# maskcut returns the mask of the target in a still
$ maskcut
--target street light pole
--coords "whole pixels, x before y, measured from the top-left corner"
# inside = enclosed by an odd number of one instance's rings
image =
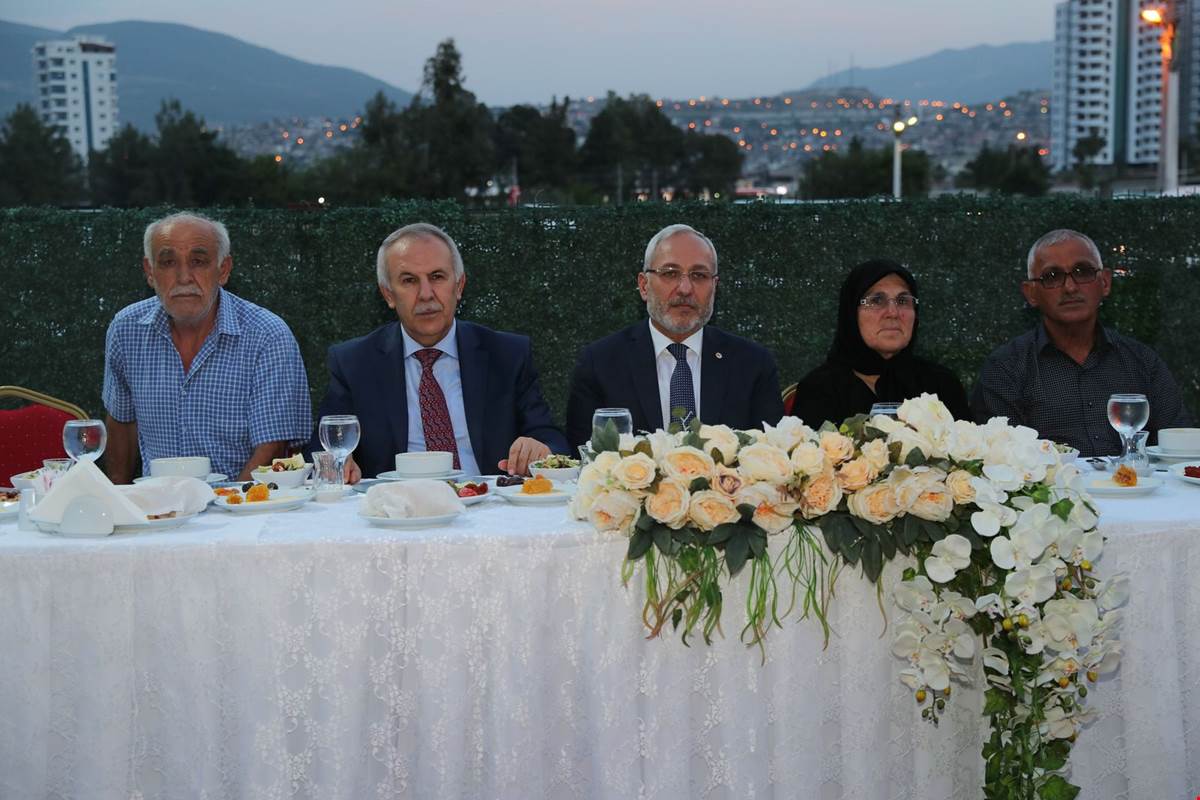
[[[892,130],[894,134],[892,195],[894,199],[899,200],[902,196],[902,177],[901,160],[902,146],[901,137],[907,129],[917,124],[919,119],[915,116],[910,116],[907,120],[900,118],[900,108],[896,108],[896,118],[892,124]]]

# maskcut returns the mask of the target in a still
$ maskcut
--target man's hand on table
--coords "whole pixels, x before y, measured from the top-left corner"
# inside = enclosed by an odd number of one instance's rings
[[[499,469],[511,475],[529,475],[529,468],[532,463],[549,455],[551,451],[548,446],[537,440],[527,437],[519,437],[513,442],[507,459],[500,460],[497,465]]]

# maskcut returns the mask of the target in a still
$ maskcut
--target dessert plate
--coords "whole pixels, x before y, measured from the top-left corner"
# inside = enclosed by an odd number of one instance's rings
[[[1155,491],[1163,485],[1163,481],[1159,478],[1147,477],[1139,477],[1138,482],[1135,486],[1123,486],[1116,484],[1109,478],[1100,478],[1092,480],[1087,484],[1086,489],[1091,495],[1101,497],[1129,497],[1142,496]]]
[[[449,514],[422,517],[400,518],[369,516],[360,512],[359,516],[373,526],[394,529],[414,529],[442,527],[448,524],[459,516],[461,512],[457,512]]]

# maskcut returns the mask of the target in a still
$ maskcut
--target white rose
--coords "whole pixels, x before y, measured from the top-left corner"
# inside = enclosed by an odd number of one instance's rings
[[[954,499],[955,503],[961,505],[973,502],[975,498],[975,492],[972,482],[972,475],[964,470],[955,470],[949,474],[946,480],[946,484]]]
[[[868,423],[872,427],[886,434],[889,434],[896,430],[906,427],[904,423],[889,415],[879,414],[871,418]]]
[[[988,451],[988,444],[983,428],[971,422],[957,419],[954,423],[954,441],[949,453],[951,458],[959,462],[984,459]]]
[[[648,495],[645,499],[646,513],[657,521],[674,529],[679,529],[687,522],[690,499],[688,488],[680,481],[673,479],[665,479],[660,481],[654,493]]]
[[[909,399],[903,402],[897,412],[897,418],[920,432],[939,432],[953,427],[954,421],[953,416],[942,402],[933,394],[924,393],[918,397]]]
[[[890,462],[890,454],[888,450],[887,444],[884,439],[875,439],[861,446],[861,456],[866,459],[874,468],[877,473],[882,471]]]
[[[617,490],[608,490],[600,493],[593,502],[588,512],[588,521],[600,532],[612,531],[624,535],[629,535],[634,527],[640,507],[639,501],[631,494]]]
[[[853,457],[855,448],[853,440],[837,431],[823,431],[819,437],[820,446],[825,452],[834,466]]]
[[[836,472],[837,480],[845,491],[858,491],[870,484],[877,477],[878,472],[868,459],[863,456],[843,463]]]
[[[851,514],[874,524],[881,525],[893,519],[901,512],[892,486],[886,482],[869,486],[864,489],[849,496],[848,503],[848,508]]]
[[[831,470],[808,480],[801,494],[800,510],[803,516],[808,519],[813,519],[824,515],[837,508],[843,496],[843,492]]]
[[[944,483],[931,481],[924,485],[920,494],[914,503],[908,508],[908,512],[922,519],[937,522],[942,522],[950,516],[954,506],[954,498]]]
[[[705,451],[711,453],[714,449],[719,452],[723,463],[728,465],[732,463],[738,451],[739,445],[737,434],[730,427],[723,425],[701,425],[698,432],[701,439],[705,440]]]
[[[828,458],[825,452],[817,443],[806,442],[797,446],[791,453],[791,462],[794,473],[804,477],[810,477],[818,475],[826,471]]]
[[[588,466],[593,467],[602,481],[607,481],[611,475],[613,470],[621,460],[620,453],[613,451],[605,451],[597,455]]]
[[[712,483],[712,488],[731,498],[736,496],[746,482],[742,475],[734,468],[721,465],[717,465]]]
[[[570,500],[570,510],[573,517],[580,520],[588,519],[590,510],[597,496],[604,491],[604,484],[596,478],[594,473],[585,480],[586,468],[581,474],[576,491]]]
[[[682,481],[689,485],[696,478],[712,479],[715,465],[711,457],[706,453],[696,448],[688,446],[680,446],[666,453],[662,459],[662,465],[665,472],[668,476]]]
[[[764,427],[765,438],[767,442],[789,453],[800,443],[815,438],[814,432],[797,417],[783,417],[775,427],[767,423]]]
[[[738,469],[742,476],[750,481],[765,481],[778,484],[787,483],[792,479],[793,473],[792,465],[787,453],[774,445],[760,442],[746,446],[738,454]]]
[[[753,518],[754,524],[769,534],[777,534],[787,529],[792,525],[798,504],[791,500],[786,493],[776,486],[761,482],[744,486],[735,500],[736,505],[748,504],[755,507]]]
[[[936,446],[926,435],[911,428],[904,427],[896,430],[888,435],[888,445],[899,442],[901,446],[899,460],[902,464],[913,449],[917,447],[928,458],[932,457]]]
[[[732,499],[727,497],[716,491],[708,490],[692,494],[689,509],[689,517],[701,530],[708,531],[713,529],[719,525],[738,521],[741,517]]]
[[[628,490],[637,490],[644,489],[652,484],[657,474],[657,467],[654,460],[643,453],[635,453],[622,459],[612,470],[612,477],[624,488]]]
[[[664,430],[658,430],[645,435],[644,439],[650,444],[652,452],[652,456],[656,461],[661,462],[666,453],[679,446],[679,437]]]

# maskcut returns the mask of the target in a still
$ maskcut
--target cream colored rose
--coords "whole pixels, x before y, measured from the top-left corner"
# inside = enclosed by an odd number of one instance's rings
[[[828,471],[810,479],[801,494],[800,509],[802,515],[808,519],[816,518],[836,509],[842,498],[843,492],[832,471]]]
[[[636,521],[638,512],[641,506],[637,498],[627,492],[616,490],[601,491],[592,503],[588,513],[588,520],[598,531],[618,533],[624,535],[630,535]]]
[[[917,430],[932,435],[953,427],[955,420],[945,405],[933,394],[926,393],[915,398],[911,398],[903,402],[897,412],[898,418]]]
[[[848,502],[848,508],[851,514],[873,524],[883,524],[895,518],[900,512],[891,483],[884,482],[869,486],[861,491],[850,495]]]
[[[904,423],[889,415],[879,414],[871,418],[868,424],[872,427],[886,434],[889,434],[896,430],[906,427]]]
[[[891,485],[901,511],[908,511],[919,499],[922,494],[934,485],[941,485],[947,475],[941,470],[924,466],[914,468],[898,466],[890,473],[888,481]]]
[[[936,448],[927,436],[911,428],[903,427],[890,433],[887,440],[889,445],[897,442],[901,444],[899,460],[902,464],[914,448],[920,449],[926,458],[931,458]]]
[[[908,512],[923,519],[936,522],[942,522],[950,516],[954,506],[954,499],[952,494],[943,482],[932,482],[923,487],[923,490],[914,503],[908,508]]]
[[[667,476],[678,479],[690,485],[691,481],[698,478],[712,479],[715,465],[710,456],[704,452],[696,448],[688,446],[682,446],[674,449],[665,454],[662,460],[663,469]]]
[[[797,417],[784,417],[774,426],[768,424],[764,426],[765,439],[769,443],[789,453],[800,443],[815,438],[814,432]]]
[[[821,447],[827,455],[831,463],[835,466],[853,457],[854,453],[854,443],[850,438],[836,431],[825,431],[820,433],[819,442]]]
[[[809,477],[816,476],[828,470],[831,466],[825,451],[817,444],[813,442],[805,442],[798,445],[791,453],[791,463],[794,472],[800,476]]]
[[[959,462],[984,459],[988,451],[988,444],[984,428],[968,421],[958,419],[954,424],[954,442],[949,452],[949,456]]]
[[[674,529],[679,529],[687,522],[690,498],[687,487],[680,481],[673,479],[665,479],[660,481],[654,493],[647,495],[645,499],[646,512],[655,520]]]
[[[595,473],[587,476],[587,467],[581,473],[577,488],[571,499],[569,508],[572,515],[575,519],[584,520],[589,519],[589,513],[596,498],[604,490],[604,484],[596,478]]]
[[[701,530],[708,531],[722,524],[739,521],[740,517],[733,500],[716,491],[706,490],[692,494],[689,506],[689,517]]]
[[[719,464],[716,468],[712,488],[731,498],[735,496],[746,482],[737,469]]]
[[[866,457],[861,457],[843,463],[836,472],[837,479],[844,491],[857,491],[867,486],[877,477],[878,473]]]
[[[724,464],[731,464],[736,456],[739,446],[738,437],[732,429],[724,425],[701,425],[698,432],[699,436],[705,440],[705,450],[710,453],[715,449],[720,452],[721,458]]]
[[[753,519],[754,524],[769,534],[777,534],[787,529],[792,525],[798,504],[791,500],[789,496],[777,486],[761,482],[744,486],[735,501],[736,505],[750,505],[755,508]]]
[[[786,452],[771,444],[760,442],[744,447],[738,454],[738,468],[743,477],[750,481],[765,481],[779,484],[789,482],[793,475],[791,462]]]
[[[890,454],[885,439],[875,439],[861,446],[861,457],[866,459],[876,471],[877,474],[883,470],[890,462]]]
[[[651,445],[652,455],[656,462],[661,462],[666,453],[679,446],[679,437],[661,429],[647,434],[643,438]]]
[[[955,470],[949,474],[946,480],[946,484],[956,504],[965,504],[973,502],[975,498],[975,490],[971,482],[973,476],[965,470]]]
[[[643,453],[635,453],[622,459],[612,470],[612,477],[624,488],[628,490],[638,490],[647,488],[655,479],[657,472],[657,467],[653,459]]]
[[[619,453],[614,451],[605,451],[597,455],[588,466],[594,468],[601,480],[606,481],[611,475],[613,470],[620,461],[621,457]]]

